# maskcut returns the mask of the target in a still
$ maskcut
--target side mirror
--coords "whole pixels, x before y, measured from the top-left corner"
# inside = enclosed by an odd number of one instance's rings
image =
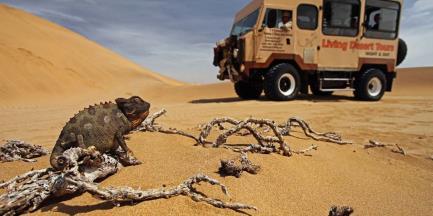
[[[361,32],[362,33],[360,39],[363,39],[365,37],[365,33],[368,27],[368,26],[367,22],[363,21],[365,22],[362,22],[361,27],[362,27]]]
[[[267,27],[266,24],[262,24],[258,30],[260,32],[261,32]]]

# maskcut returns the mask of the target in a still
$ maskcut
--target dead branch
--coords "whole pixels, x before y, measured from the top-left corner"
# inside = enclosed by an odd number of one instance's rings
[[[46,168],[48,169],[45,169],[30,171],[24,174],[17,176],[6,182],[1,183],[0,185],[0,189],[3,189],[7,187],[8,190],[13,190],[15,189],[17,184],[30,178],[35,178],[33,179],[39,178],[39,177],[44,175],[50,171],[51,171],[50,168]]]
[[[261,145],[254,144],[250,144],[250,145],[244,148],[239,148],[226,146],[224,147],[232,150],[236,152],[248,152],[264,154],[270,154],[278,151],[274,145],[261,146]]]
[[[243,121],[239,121],[231,118],[216,118],[206,125],[199,137],[199,141],[203,144],[208,143],[206,139],[210,134],[211,130],[215,124],[228,123],[234,125],[233,127],[223,132],[219,135],[214,143],[213,142],[214,147],[218,147],[226,143],[228,137],[233,135],[244,129],[248,130],[254,137],[261,146],[268,146],[274,143],[279,143],[279,149],[284,156],[291,156],[292,153],[290,147],[285,142],[282,136],[274,122],[270,120],[262,119],[257,119],[249,118]],[[273,132],[274,136],[264,136],[259,133],[252,125],[265,125],[269,127]]]
[[[229,203],[216,199],[203,196],[200,192],[196,192],[196,190],[193,186],[202,182],[206,182],[215,185],[219,185],[224,193],[227,194],[227,188],[216,180],[202,174],[198,174],[186,180],[177,186],[168,189],[164,188],[160,189],[152,189],[143,191],[141,190],[136,190],[129,187],[107,188],[100,189],[97,184],[83,181],[76,181],[72,179],[67,179],[68,182],[76,186],[82,190],[90,193],[94,195],[99,199],[111,201],[116,204],[127,201],[139,202],[149,200],[164,198],[168,198],[182,195],[191,197],[194,201],[201,202],[205,202],[219,208],[227,208],[236,210],[245,209],[252,209],[256,210],[256,207],[239,203]]]
[[[332,206],[330,210],[328,215],[331,216],[350,216],[354,211],[355,210],[351,207],[347,206]]]
[[[397,144],[395,144],[395,145],[397,149],[392,149],[392,152],[401,154],[405,156],[407,155],[407,154],[404,148],[403,148]]]
[[[302,128],[306,136],[311,138],[317,141],[321,141],[334,143],[342,145],[346,144],[350,144],[353,142],[349,141],[342,140],[341,136],[333,132],[320,133],[313,130],[309,124],[303,120],[296,117],[291,117],[293,118],[289,118],[285,125],[280,125],[281,130],[281,134],[288,136],[289,136],[291,131],[292,131],[292,127],[296,127],[297,126]]]
[[[40,146],[38,145],[34,145],[23,142],[25,141],[15,140],[7,140],[5,144],[2,146],[0,146],[0,162],[8,162],[22,160],[20,161],[31,162],[36,162],[35,158],[43,156],[48,154],[48,152]]]
[[[177,130],[176,128],[172,128],[166,129],[160,126],[155,123],[156,118],[158,118],[164,115],[167,111],[163,109],[159,111],[150,116],[147,117],[140,127],[135,130],[136,131],[147,132],[145,131],[152,132],[158,132],[168,134],[175,134],[187,137],[192,139],[198,142],[198,139],[194,136],[190,134],[183,131]]]
[[[383,148],[389,146],[393,146],[388,144],[383,144],[377,141],[371,140],[369,140],[369,144],[365,145],[364,146],[365,149],[372,148],[377,148],[375,147]]]
[[[228,160],[221,160],[221,165],[219,169],[219,173],[222,175],[227,176],[235,176],[238,178],[240,177],[243,171],[245,171],[252,174],[256,174],[261,170],[260,166],[256,165],[253,164],[248,158],[246,153],[242,152],[241,155],[234,159]]]
[[[169,134],[176,134],[193,139],[199,144],[204,145],[209,144],[213,144],[214,147],[218,147],[222,146],[229,149],[239,152],[252,152],[268,154],[273,152],[275,153],[279,153],[286,156],[290,156],[294,153],[307,155],[305,151],[294,151],[293,153],[288,144],[284,141],[283,136],[290,136],[293,127],[301,127],[303,130],[305,135],[315,140],[335,143],[340,144],[349,144],[352,142],[348,141],[342,140],[341,136],[333,132],[320,133],[313,130],[308,123],[298,118],[290,118],[285,124],[277,125],[273,120],[263,119],[248,118],[242,121],[228,117],[216,118],[206,124],[199,126],[200,132],[198,138],[186,132],[173,128],[166,129],[156,124],[155,120],[166,113],[164,109],[148,117],[136,131],[140,131],[159,132]],[[237,148],[225,145],[229,137],[234,135],[242,135],[240,136],[252,135],[258,143],[258,145],[251,145],[245,148]],[[207,141],[207,138],[215,127],[222,131],[214,142]],[[263,134],[271,132],[273,136],[267,136]],[[318,149],[316,147],[307,150],[309,151]],[[231,126],[227,128],[222,125],[227,124]],[[278,148],[274,145],[278,144]]]
[[[107,155],[101,155],[101,161],[95,166],[85,165],[84,159],[98,155],[95,151],[76,148],[66,150],[62,157],[57,158],[60,160],[65,160],[66,165],[64,171],[57,171],[52,168],[32,171],[12,179],[2,184],[1,189],[6,187],[6,193],[0,196],[0,215],[13,215],[20,214],[38,209],[45,200],[77,192],[79,188],[64,181],[66,177],[88,182],[105,177],[116,172],[120,168],[120,164],[113,158]]]
[[[303,150],[295,151],[293,152],[297,154],[302,154],[306,156],[311,156],[313,155],[309,154],[310,151],[317,150],[318,148],[318,146],[314,144],[311,145],[311,146]]]
[[[407,153],[405,149],[399,145],[397,144],[393,145],[389,144],[383,144],[379,142],[371,140],[368,142],[371,143],[364,146],[365,149],[379,147],[383,148],[390,147],[396,147],[396,150],[395,148],[391,149],[392,152],[404,155],[405,157],[407,154]]]
[[[228,203],[217,199],[206,197],[192,187],[199,182],[207,182],[213,185],[219,185],[226,194],[227,188],[216,180],[201,174],[191,177],[179,185],[170,189],[163,188],[146,190],[144,191],[131,189],[127,187],[111,188],[99,188],[98,184],[94,183],[95,180],[104,178],[117,172],[122,166],[115,158],[106,154],[101,154],[93,148],[85,149],[77,148],[73,148],[64,152],[64,154],[56,159],[65,161],[65,168],[61,171],[57,171],[51,168],[40,170],[32,171],[16,177],[4,183],[0,184],[1,188],[6,188],[6,193],[0,196],[0,215],[13,215],[20,214],[38,209],[45,200],[78,192],[88,192],[95,195],[98,198],[115,202],[132,201],[138,202],[153,199],[165,198],[182,195],[191,197],[193,200],[205,202],[217,207],[237,210],[242,209],[257,209],[253,206],[238,203]]]

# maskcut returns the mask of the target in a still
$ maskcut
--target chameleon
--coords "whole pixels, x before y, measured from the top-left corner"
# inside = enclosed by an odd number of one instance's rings
[[[126,144],[124,136],[128,134],[140,125],[146,119],[149,114],[150,104],[137,96],[133,96],[128,99],[122,98],[118,98],[113,102],[108,102],[92,105],[80,111],[71,118],[64,126],[55,144],[50,157],[50,163],[54,169],[60,170],[67,166],[67,159],[61,156],[65,150],[75,147],[79,147],[84,149],[93,148],[101,153],[112,153],[116,154],[121,158],[125,158],[125,152],[130,161],[135,161],[135,164],[126,164],[131,165],[140,164]],[[119,146],[123,151],[123,155],[119,155]]]

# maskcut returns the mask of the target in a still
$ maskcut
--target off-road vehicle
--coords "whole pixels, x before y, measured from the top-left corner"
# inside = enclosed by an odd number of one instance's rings
[[[396,75],[395,69],[406,57],[407,50],[406,43],[399,38],[399,26],[402,7],[402,0],[254,0],[237,14],[229,37],[219,42],[214,50],[214,65],[220,68],[218,76],[220,80],[230,79],[234,84],[235,90],[239,97],[245,99],[254,99],[260,97],[263,91],[268,98],[274,100],[291,100],[301,93],[308,93],[308,86],[314,95],[331,95],[334,91],[345,90],[354,91],[355,97],[362,100],[377,101],[381,99],[385,91],[391,91],[393,82]]]

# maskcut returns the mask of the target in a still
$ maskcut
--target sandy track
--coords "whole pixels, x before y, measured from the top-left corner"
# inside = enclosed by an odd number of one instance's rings
[[[182,87],[182,91],[164,91],[165,98],[147,98],[145,92],[141,96],[152,102],[152,112],[164,107],[169,113],[158,121],[165,125],[185,129],[192,133],[197,133],[196,126],[218,116],[231,116],[241,119],[251,116],[274,119],[282,122],[291,116],[298,116],[310,122],[318,131],[336,131],[342,134],[348,139],[355,141],[355,145],[343,146],[304,139],[288,138],[287,141],[296,149],[304,148],[313,143],[319,145],[319,150],[313,153],[313,157],[296,156],[289,158],[278,155],[251,155],[252,161],[261,165],[264,169],[259,175],[253,176],[248,174],[239,179],[230,177],[222,178],[216,173],[220,159],[233,157],[234,153],[224,149],[194,147],[191,140],[169,135],[142,133],[133,134],[128,144],[145,164],[135,167],[129,167],[104,181],[103,185],[127,185],[144,188],[159,187],[163,184],[174,185],[193,174],[203,172],[219,179],[230,188],[233,200],[246,202],[257,206],[261,215],[279,214],[314,215],[324,214],[331,204],[347,204],[354,207],[359,215],[376,215],[387,214],[392,215],[427,214],[433,210],[431,198],[433,194],[433,161],[427,159],[433,152],[433,96],[412,91],[403,95],[395,93],[386,96],[383,101],[376,103],[354,101],[349,95],[340,95],[324,99],[305,95],[299,100],[288,102],[273,102],[264,100],[252,101],[240,101],[233,94],[230,84],[216,84],[218,85]],[[1,121],[0,138],[18,137],[49,148],[53,145],[64,122],[78,109],[80,105],[63,105],[52,107],[37,106],[1,108]],[[235,212],[217,209],[182,197],[168,200],[159,200],[112,209],[110,204],[100,202],[86,194],[60,203],[55,203],[41,209],[38,213],[52,213],[56,211],[67,213],[76,212],[96,214],[106,213],[115,214],[180,214],[184,215],[197,214],[235,214]],[[37,164],[29,164],[18,162],[0,165],[6,172],[2,172],[0,179],[6,179],[34,167],[46,167],[48,158],[44,156]],[[398,155],[385,149],[375,149],[363,150],[362,145],[367,143],[370,138],[391,144],[398,143],[408,151],[409,156]],[[228,142],[234,144],[255,142],[250,138],[230,138]],[[205,187],[211,195],[223,198],[216,189]],[[207,91],[219,93],[208,98]],[[407,88],[402,82],[397,88]]]

